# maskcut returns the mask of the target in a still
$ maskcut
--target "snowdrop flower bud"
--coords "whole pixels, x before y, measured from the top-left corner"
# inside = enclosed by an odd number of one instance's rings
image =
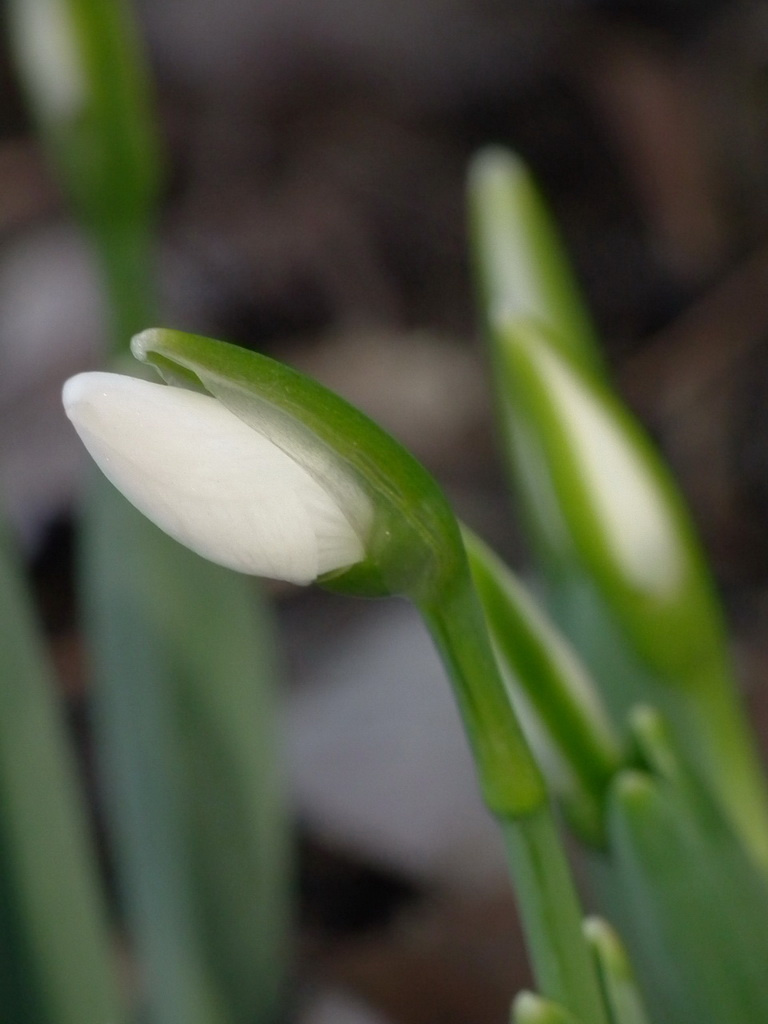
[[[346,513],[322,485],[309,472],[265,436],[252,429],[212,397],[116,374],[95,372],[79,374],[66,382],[63,393],[64,408],[89,452],[106,476],[138,509],[171,536],[204,557],[238,571],[305,584],[320,576],[363,560],[364,554],[363,531],[373,518],[369,499],[359,489],[349,495],[356,508]]]
[[[405,449],[364,415],[314,381],[268,358],[236,346],[174,331],[152,329],[133,338],[132,353],[155,367],[174,388],[107,374],[82,374],[65,384],[64,404],[82,439],[104,472],[131,501],[167,532],[210,559],[240,570],[305,583],[315,580],[333,589],[356,595],[404,594],[420,609],[452,678],[488,806],[506,816],[527,815],[546,804],[547,794],[541,773],[530,751],[493,656],[456,519],[436,482]]]
[[[62,394],[66,412],[98,466],[135,506],[169,534],[204,557],[235,570],[305,584],[317,579],[337,589],[363,594],[406,593],[413,596],[437,585],[461,547],[455,520],[433,479],[388,435],[337,396],[279,363],[238,347],[172,331],[151,330],[134,339],[133,354],[153,364],[174,387],[109,373],[83,373],[67,381]]]
[[[520,484],[542,547],[563,573],[576,562],[589,575],[644,658],[663,676],[694,683],[707,664],[720,664],[721,622],[707,571],[682,502],[669,475],[640,428],[607,387],[565,356],[538,322],[523,320],[497,325],[495,339],[503,366],[507,419]]]

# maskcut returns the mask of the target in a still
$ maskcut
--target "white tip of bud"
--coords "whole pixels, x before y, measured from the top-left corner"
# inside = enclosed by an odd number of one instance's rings
[[[293,458],[256,430],[247,425],[212,397],[116,374],[96,372],[79,374],[66,382],[62,398],[68,416],[97,465],[130,502],[168,534],[202,556],[234,570],[306,585],[323,574],[358,563],[365,557],[363,541],[331,494]]]

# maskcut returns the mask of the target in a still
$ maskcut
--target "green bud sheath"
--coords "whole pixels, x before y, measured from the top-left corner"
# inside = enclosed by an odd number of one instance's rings
[[[564,356],[538,324],[517,321],[498,328],[494,337],[503,374],[506,423],[519,486],[550,582],[555,588],[581,578],[588,581],[598,597],[607,637],[618,632],[652,688],[640,698],[661,704],[685,749],[709,780],[760,862],[768,864],[768,802],[756,752],[728,667],[722,617],[707,568],[676,487],[641,428],[609,390]],[[612,687],[619,681],[601,680]]]

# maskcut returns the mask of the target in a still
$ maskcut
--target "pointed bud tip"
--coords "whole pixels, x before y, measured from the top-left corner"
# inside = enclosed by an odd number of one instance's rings
[[[525,163],[516,153],[501,146],[490,145],[477,152],[470,165],[470,185],[475,186],[495,186],[503,188],[513,187],[517,180],[530,177],[530,173]]]
[[[305,585],[320,576],[356,564],[365,557],[364,544],[342,508],[325,487],[288,453],[209,396],[117,374],[96,372],[79,374],[67,381],[63,389],[64,409],[92,457],[105,475],[140,511],[178,541],[212,561],[239,571]]]
[[[100,371],[90,371],[77,374],[65,381],[62,390],[62,401],[66,415],[76,426],[84,409],[100,399],[109,400],[109,396],[117,390],[123,390],[122,382],[128,382],[129,386],[133,379],[112,373]]]
[[[573,1018],[561,1005],[530,991],[522,990],[516,997],[513,1004],[513,1024],[574,1024]]]
[[[87,379],[92,375],[87,373],[82,373],[69,378],[64,384],[62,390],[62,401],[67,416],[71,419],[74,412],[90,389],[90,385]]]

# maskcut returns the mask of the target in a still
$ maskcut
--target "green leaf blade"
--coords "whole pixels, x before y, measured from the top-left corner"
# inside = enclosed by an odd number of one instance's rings
[[[103,480],[95,480],[84,542],[86,597],[97,679],[94,695],[95,722],[127,914],[147,976],[148,1007],[153,1024],[245,1024],[276,1019],[283,999],[291,923],[292,858],[276,735],[273,652],[253,582],[202,560],[158,531]]]
[[[0,628],[3,654],[0,660],[0,1001],[4,1018],[16,1024],[99,1024],[124,1021],[124,1007],[115,976],[115,943],[108,924],[105,901],[74,759],[41,636],[37,631],[18,567],[4,536],[0,542]]]

